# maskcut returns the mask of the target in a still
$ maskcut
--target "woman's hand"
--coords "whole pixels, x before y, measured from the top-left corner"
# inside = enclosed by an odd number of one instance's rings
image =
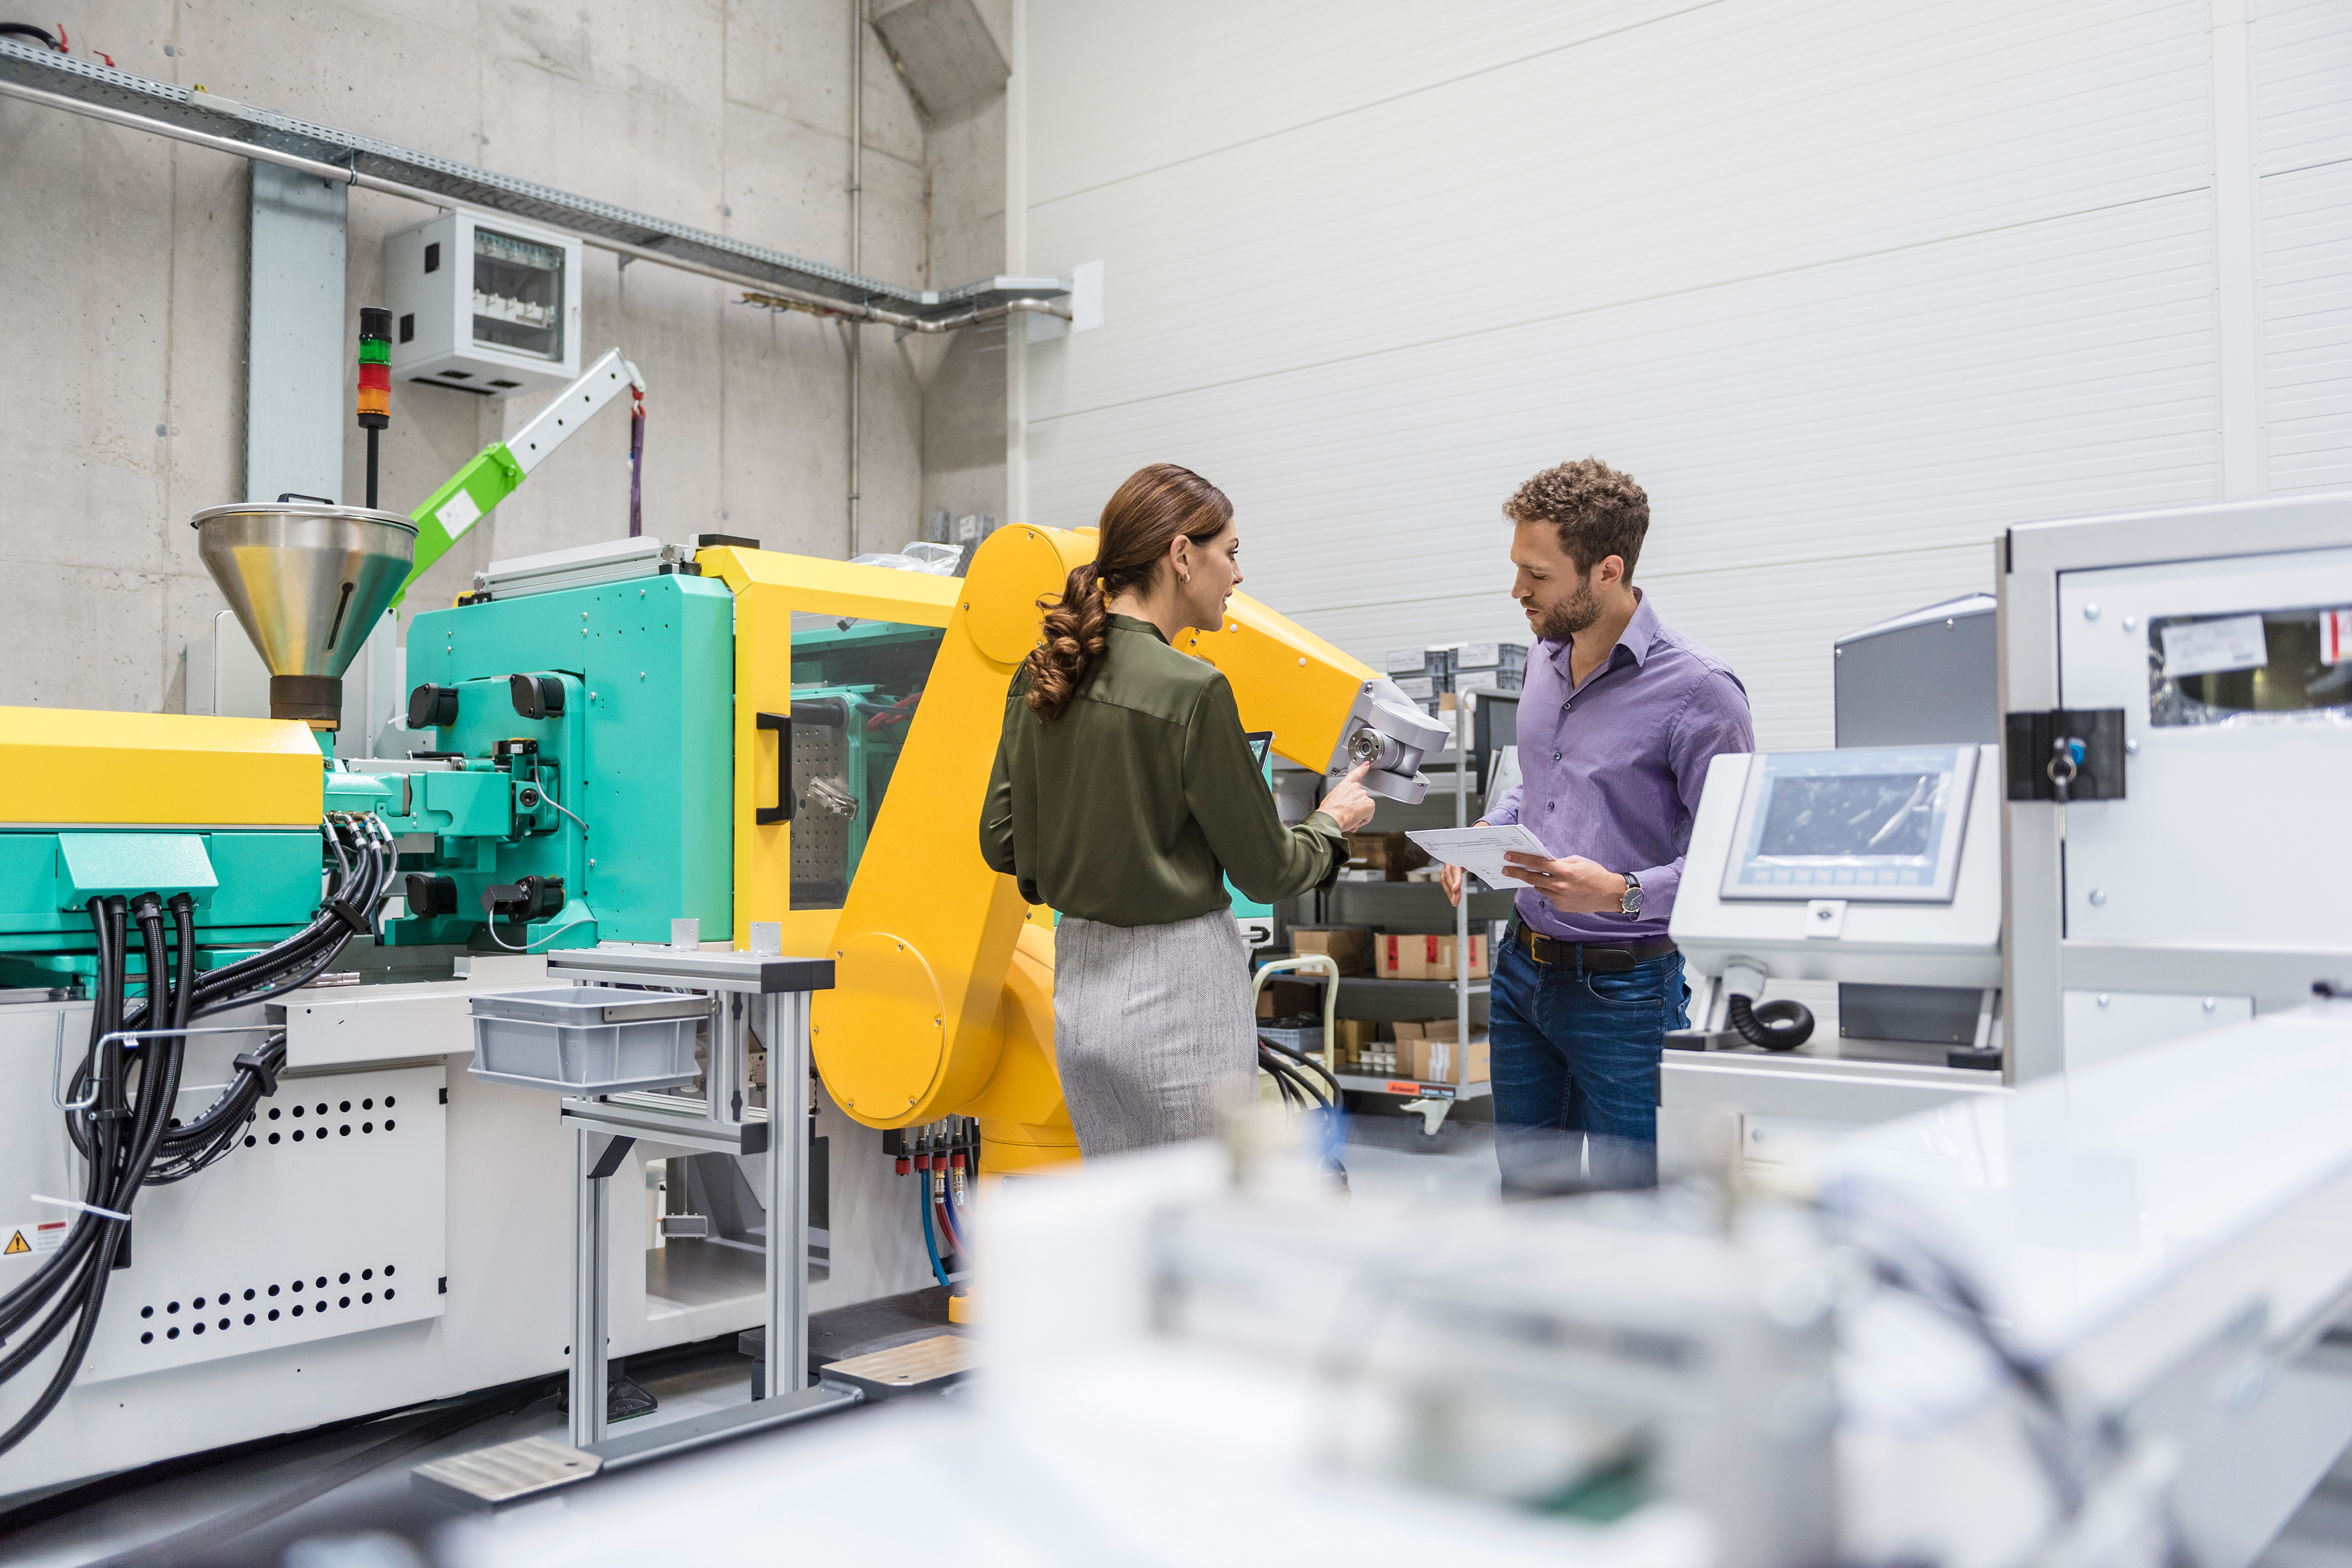
[[[1318,808],[1333,818],[1343,833],[1356,833],[1372,820],[1376,801],[1360,784],[1371,763],[1366,763],[1358,766],[1324,796]]]

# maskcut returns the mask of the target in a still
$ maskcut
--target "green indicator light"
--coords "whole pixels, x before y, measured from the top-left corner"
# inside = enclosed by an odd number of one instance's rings
[[[358,363],[389,363],[389,344],[384,339],[363,338],[359,345]]]

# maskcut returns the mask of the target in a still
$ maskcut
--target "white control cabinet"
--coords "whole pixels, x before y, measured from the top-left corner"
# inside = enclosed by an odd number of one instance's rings
[[[490,396],[566,386],[580,374],[581,268],[583,248],[581,240],[508,220],[450,211],[384,240],[385,292],[394,324],[390,363],[394,377]]]

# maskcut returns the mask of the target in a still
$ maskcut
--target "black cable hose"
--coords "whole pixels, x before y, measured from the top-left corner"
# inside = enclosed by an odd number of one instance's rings
[[[195,1004],[175,1015],[175,1026],[245,1005],[261,995],[299,988],[330,967],[352,932],[331,910],[275,947],[208,973],[196,983]],[[257,1067],[240,1066],[229,1089],[195,1121],[167,1132],[166,1148],[176,1161],[243,1122],[274,1080],[284,1058],[283,1037],[272,1036],[255,1055]],[[338,847],[340,871],[329,885],[327,905],[341,900],[357,877],[360,895],[349,902],[366,910],[379,906],[387,889],[394,862],[371,840],[351,843],[359,861],[357,871]],[[192,1164],[176,1163],[150,1175],[156,1184],[185,1178],[226,1154],[235,1140],[229,1139]],[[87,1159],[90,1151],[81,1118],[68,1124],[75,1143]],[[87,1061],[76,1075],[68,1097],[80,1099],[89,1068]],[[322,825],[331,839],[341,838],[343,826],[331,822]],[[131,1016],[134,1025],[148,1016],[144,1003]]]
[[[1790,1051],[1808,1041],[1815,1026],[1814,1015],[1801,1004],[1787,1000],[1776,1000],[1753,1007],[1748,997],[1735,994],[1728,998],[1726,1021],[1748,1043],[1773,1051]]]
[[[1286,1109],[1298,1109],[1297,1090],[1293,1082],[1284,1072],[1271,1064],[1268,1058],[1261,1057],[1261,1066],[1274,1079]]]
[[[372,926],[396,863],[386,837],[331,817],[321,825],[339,864],[317,917],[287,941],[198,979],[193,900],[184,892],[170,900],[171,940],[163,930],[165,901],[153,893],[91,900],[87,906],[96,949],[90,1044],[74,1078],[71,1099],[91,1099],[89,1109],[67,1114],[68,1131],[88,1164],[82,1208],[66,1240],[28,1279],[0,1300],[0,1384],[16,1377],[72,1327],[64,1352],[40,1395],[0,1437],[0,1456],[13,1448],[54,1409],[81,1368],[101,1312],[111,1271],[127,1236],[127,1217],[142,1184],[185,1179],[232,1151],[257,1101],[272,1089],[285,1053],[282,1031],[238,1061],[236,1081],[202,1114],[182,1128],[171,1126],[185,1058],[185,1030],[194,1019],[308,984],[332,963],[355,931],[352,916]],[[135,919],[143,952],[145,994],[134,1008],[127,996],[130,924]],[[158,1030],[131,1048],[110,1034]]]
[[[1261,1037],[1260,1043],[1263,1047],[1270,1048],[1290,1061],[1309,1068],[1323,1079],[1328,1090],[1328,1094],[1319,1097],[1327,1103],[1336,1103],[1341,1091],[1334,1076],[1318,1060],[1304,1053]]]
[[[37,1301],[9,1299],[24,1317],[47,1305],[47,1315],[0,1363],[0,1382],[11,1378],[46,1350],[71,1321],[75,1332],[44,1391],[0,1439],[0,1455],[10,1450],[56,1407],[79,1369],[94,1332],[123,1231],[122,1219],[91,1212],[91,1207],[128,1214],[128,1203],[166,1118],[156,1111],[157,1089],[166,1096],[176,1089],[177,1063],[167,1056],[161,1068],[142,1067],[140,1100],[130,1103],[122,1041],[97,1044],[121,1025],[127,941],[125,900],[91,900],[90,911],[100,944],[103,987],[93,1006],[92,1054],[97,1058],[98,1114],[93,1140],[100,1156],[91,1162],[89,1193],[68,1243],[85,1241],[64,1289]],[[150,935],[151,974],[161,973],[161,922],[142,917],[142,935]]]
[[[1327,1107],[1332,1103],[1318,1087],[1286,1058],[1289,1054],[1262,1040],[1259,1057],[1260,1068],[1273,1077],[1287,1105],[1298,1109]]]
[[[1286,1106],[1295,1106],[1297,1102],[1297,1082],[1289,1066],[1267,1047],[1261,1044],[1258,1058],[1259,1069],[1272,1078],[1281,1093]]]

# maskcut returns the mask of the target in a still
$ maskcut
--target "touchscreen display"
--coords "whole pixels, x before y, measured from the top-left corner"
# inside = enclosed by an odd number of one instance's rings
[[[1922,856],[1929,852],[1941,775],[1925,773],[1868,775],[1782,777],[1775,781],[1757,851],[1767,856]]]
[[[1910,746],[1759,755],[1749,766],[1721,897],[1735,899],[1805,900],[1823,898],[1889,901],[1949,901],[1954,885],[1978,755],[1974,746]]]

